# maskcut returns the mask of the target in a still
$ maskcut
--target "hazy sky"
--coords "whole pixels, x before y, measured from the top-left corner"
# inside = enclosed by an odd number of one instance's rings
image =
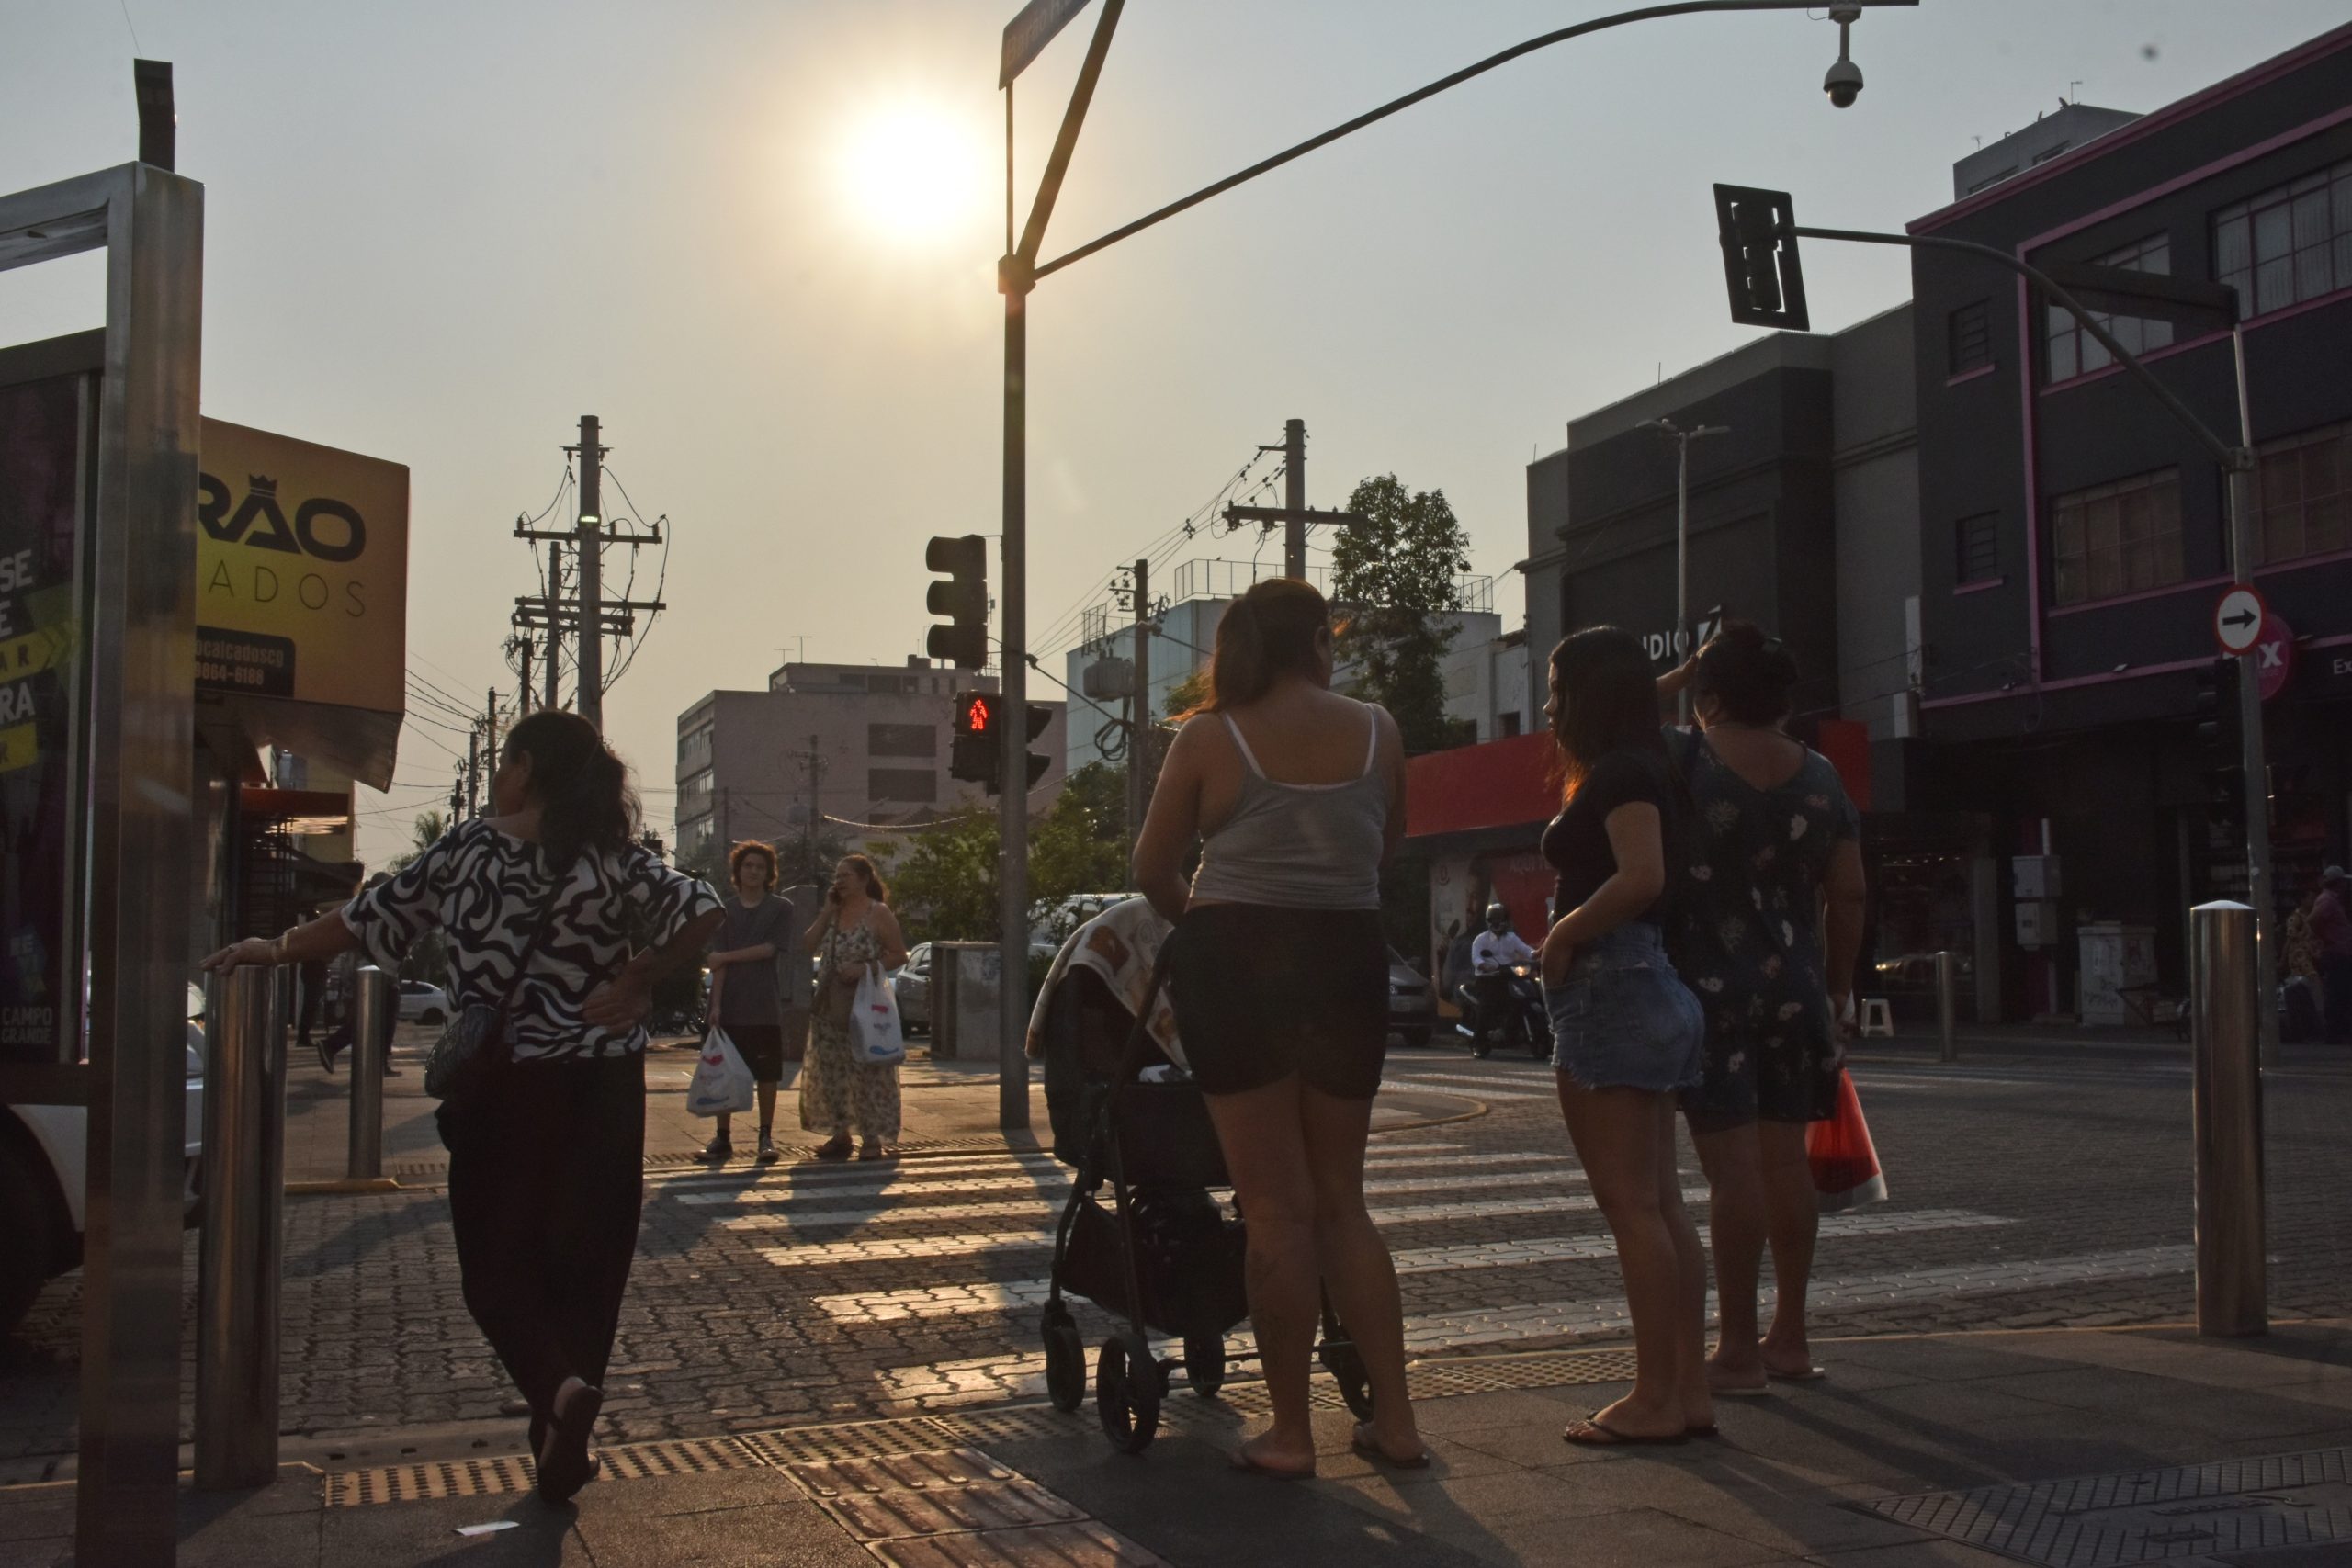
[[[412,468],[411,667],[452,694],[514,685],[501,652],[513,597],[537,585],[513,519],[548,502],[581,412],[597,412],[629,494],[674,528],[663,617],[606,707],[612,737],[640,771],[652,824],[669,831],[676,714],[711,687],[759,688],[785,649],[815,660],[899,662],[921,641],[926,537],[999,529],[1002,96],[994,88],[999,33],[1017,0],[681,0],[677,2],[0,0],[0,190],[124,162],[134,153],[133,52],[176,64],[180,168],[208,186],[205,412],[406,463]],[[2091,103],[2146,111],[2344,21],[2344,0],[1933,0],[1865,17],[1854,35],[1868,89],[1842,113],[1819,93],[1836,29],[1802,13],[1655,20],[1521,60],[1046,279],[1031,301],[1031,626],[1044,632],[1208,497],[1293,415],[1308,422],[1310,502],[1333,506],[1368,472],[1446,490],[1473,536],[1476,570],[1502,575],[1524,555],[1524,463],[1561,444],[1566,419],[1731,347],[1707,186],[1714,179],[1792,188],[1807,221],[1891,228],[1948,201],[1951,161],[2076,93]],[[1045,249],[1048,255],[1484,54],[1611,7],[1610,0],[1131,0]],[[0,344],[98,324],[98,265],[91,257],[0,276]],[[1908,287],[1900,254],[1816,248],[1806,260],[1815,322],[1831,330],[1899,302]],[[410,723],[391,796],[364,795],[363,854],[377,859],[447,786],[454,734]],[[1092,8],[1018,85],[1023,211],[1083,49]],[[859,181],[879,138],[922,150],[921,178]],[[1524,595],[1510,577],[1498,605],[1517,625]],[[1247,535],[1193,552],[1248,558]]]

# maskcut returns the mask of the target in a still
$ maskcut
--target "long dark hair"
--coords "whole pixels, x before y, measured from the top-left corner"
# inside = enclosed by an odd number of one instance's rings
[[[1711,698],[1720,704],[1724,716],[1741,724],[1773,725],[1788,717],[1794,708],[1794,689],[1800,677],[1798,662],[1777,637],[1768,637],[1761,627],[1746,620],[1727,619],[1699,650],[1693,662],[1690,682],[1693,705]]]
[[[1250,704],[1265,695],[1281,675],[1293,672],[1314,675],[1321,666],[1318,635],[1329,632],[1329,607],[1322,594],[1309,583],[1290,578],[1258,581],[1227,609],[1217,626],[1203,698],[1193,712],[1217,712]]]
[[[518,721],[507,736],[503,753],[510,760],[527,756],[531,764],[530,787],[541,802],[540,842],[548,863],[559,871],[571,865],[584,851],[621,851],[636,838],[640,808],[625,766],[592,724],[573,713],[543,709]]]
[[[1564,804],[1593,766],[1611,751],[1627,748],[1664,753],[1656,679],[1648,654],[1634,634],[1613,626],[1582,629],[1559,642],[1550,657],[1550,680],[1558,703],[1553,729]]]

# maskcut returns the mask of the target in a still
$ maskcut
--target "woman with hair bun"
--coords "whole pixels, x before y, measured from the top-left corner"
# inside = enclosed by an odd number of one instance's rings
[[[1805,1151],[1808,1124],[1834,1115],[1844,1054],[1842,1036],[1862,933],[1865,892],[1858,814],[1832,764],[1786,733],[1800,672],[1793,656],[1752,623],[1728,620],[1683,669],[1658,682],[1668,696],[1687,682],[1698,730],[1669,732],[1695,807],[1673,950],[1706,1015],[1705,1074],[1681,1103],[1711,1190],[1710,1224],[1718,1296],[1719,1335],[1708,1375],[1717,1393],[1756,1393],[1774,1381],[1809,1382],[1825,1374],[1812,1363],[1804,1312],[1819,1213]],[[1771,1330],[1759,1337],[1758,1295],[1762,1254],[1770,1241],[1778,1295]]]
[[[1216,628],[1206,696],[1171,744],[1133,855],[1137,887],[1177,929],[1169,945],[1171,997],[1187,1058],[1207,1101],[1247,1224],[1247,1296],[1272,1409],[1272,1427],[1242,1443],[1234,1462],[1255,1472],[1290,1479],[1315,1474],[1317,1452],[1309,1404],[1309,1361],[1318,1322],[1318,1279],[1366,1359],[1376,1414],[1355,1427],[1351,1446],[1374,1460],[1410,1469],[1428,1465],[1406,1383],[1400,1300],[1391,1257],[1364,1204],[1363,1164],[1387,1037],[1387,959],[1380,916],[1380,868],[1403,834],[1405,775],[1402,737],[1385,710],[1330,692],[1334,647],[1324,597],[1306,582],[1284,579],[1258,582],[1228,608]],[[1197,840],[1201,863],[1188,886],[1182,863]]]
[[[439,1106],[438,1129],[450,1156],[447,1194],[465,1302],[529,1406],[537,1491],[552,1502],[568,1499],[596,1472],[589,1445],[636,1245],[642,1194],[645,1020],[655,979],[695,960],[725,916],[709,886],[668,867],[636,840],[638,807],[623,764],[590,723],[569,712],[539,711],[509,731],[491,789],[496,815],[460,822],[396,876],[371,884],[344,908],[274,939],[247,939],[209,957],[208,970],[313,961],[358,948],[387,971],[429,930],[447,936],[452,1010],[495,1010],[489,1064]],[[650,935],[650,949],[634,948],[632,932]]]

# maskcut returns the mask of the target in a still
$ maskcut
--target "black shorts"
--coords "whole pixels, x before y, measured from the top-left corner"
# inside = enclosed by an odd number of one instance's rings
[[[1388,957],[1378,912],[1296,909],[1250,905],[1207,905],[1188,910],[1172,939],[1170,981],[1179,1032],[1194,1077],[1207,1094],[1232,1094],[1265,1087],[1294,1074],[1326,1094],[1370,1100],[1378,1091],[1388,1032]]]
[[[722,1021],[718,1027],[725,1032],[745,1062],[757,1084],[778,1085],[783,1075],[784,1055],[783,1030],[778,1026],[728,1023]]]

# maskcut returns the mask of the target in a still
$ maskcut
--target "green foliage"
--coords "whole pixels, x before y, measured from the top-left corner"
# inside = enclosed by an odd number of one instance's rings
[[[1204,664],[1193,671],[1170,690],[1165,705],[1166,714],[1171,719],[1179,717],[1199,706],[1208,694],[1207,666]]]
[[[982,807],[951,817],[914,836],[890,867],[893,902],[912,941],[990,941],[1001,933],[997,905],[1000,839],[995,810]],[[1122,771],[1094,762],[1071,775],[1051,808],[1031,826],[1028,887],[1032,904],[1053,902],[1076,894],[1114,891],[1127,886]]]
[[[1447,618],[1462,605],[1457,577],[1468,570],[1467,536],[1441,491],[1412,492],[1392,474],[1363,479],[1351,492],[1346,509],[1364,521],[1339,528],[1333,548],[1332,593],[1345,620],[1338,639],[1338,658],[1356,694],[1386,706],[1397,722],[1408,754],[1447,749],[1460,739],[1447,718],[1442,661],[1454,635]]]

